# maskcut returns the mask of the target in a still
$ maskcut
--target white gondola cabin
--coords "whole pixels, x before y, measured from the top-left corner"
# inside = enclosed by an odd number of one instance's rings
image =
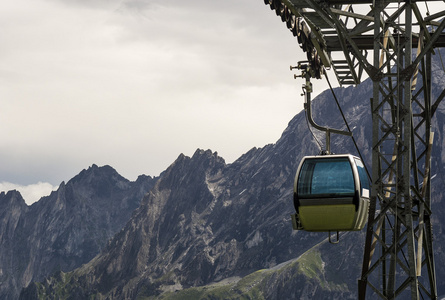
[[[349,154],[339,155],[307,156],[302,159],[295,178],[294,187],[294,205],[297,213],[292,217],[294,229],[300,229],[308,231],[350,231],[361,230],[367,221],[369,204],[370,188],[368,178],[363,163],[359,158]]]

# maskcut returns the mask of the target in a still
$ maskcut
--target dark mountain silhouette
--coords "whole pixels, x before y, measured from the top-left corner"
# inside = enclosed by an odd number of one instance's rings
[[[62,182],[57,190],[30,206],[26,205],[19,192],[15,191],[0,194],[0,299],[17,299],[21,289],[32,281],[37,281],[57,271],[70,271],[91,260],[107,243],[109,239],[125,225],[132,213],[138,206],[143,196],[154,184],[156,179],[144,175],[139,177],[135,182],[131,182],[121,176],[112,168],[108,166],[100,167],[93,165],[66,183]]]

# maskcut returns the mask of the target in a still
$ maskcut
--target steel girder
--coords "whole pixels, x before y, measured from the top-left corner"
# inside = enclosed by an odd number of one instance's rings
[[[412,18],[416,9],[415,4],[406,2],[397,10],[397,19],[403,19],[404,25],[385,14],[385,2],[381,1],[375,4],[375,19],[381,22],[374,22],[374,35],[376,39],[374,46],[374,64],[369,73],[374,83],[372,105],[373,127],[373,152],[372,156],[373,184],[370,209],[361,278],[359,282],[359,299],[365,299],[367,287],[371,287],[372,291],[383,299],[406,298],[416,299],[423,298],[437,299],[436,282],[431,225],[430,156],[432,139],[431,126],[431,55],[432,47],[424,45],[420,40],[428,35],[429,40],[437,39],[437,34],[426,34],[422,26],[419,33],[420,39],[416,58],[413,57],[412,33]],[[418,90],[414,88],[413,80],[417,75],[422,77],[422,85]],[[404,35],[389,43],[388,32],[396,32]]]

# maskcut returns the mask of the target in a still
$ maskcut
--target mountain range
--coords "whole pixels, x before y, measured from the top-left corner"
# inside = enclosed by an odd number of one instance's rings
[[[253,148],[229,165],[215,151],[198,149],[190,158],[182,154],[157,178],[141,176],[133,183],[125,179],[109,166],[92,166],[66,183],[62,183],[57,191],[28,207],[16,190],[0,194],[0,298],[51,299],[239,299],[357,299],[357,280],[360,276],[365,235],[364,231],[341,233],[339,245],[328,244],[326,233],[311,233],[292,230],[290,215],[293,211],[292,196],[294,176],[299,162],[304,155],[318,154],[320,150],[314,136],[323,144],[323,133],[308,130],[305,113],[301,112],[292,119],[277,142],[260,148]],[[435,144],[433,148],[432,169],[433,220],[435,239],[434,248],[437,278],[445,276],[445,243],[439,238],[443,232],[445,207],[443,191],[445,154],[442,150],[444,144],[445,108],[440,104],[434,117]],[[336,88],[335,91],[366,163],[370,167],[371,153],[371,116],[369,102],[372,92],[372,82],[367,80],[356,87]],[[319,124],[341,129],[345,127],[329,89],[313,100],[314,119]],[[357,154],[349,138],[333,136],[331,142],[332,152]],[[445,74],[439,64],[433,64],[433,99],[445,88]],[[439,295],[445,295],[445,282],[437,280]]]
[[[112,168],[108,166],[100,167],[93,165],[66,183],[62,182],[57,190],[28,207],[19,192],[15,191],[4,192],[0,193],[0,299],[17,299],[21,289],[32,281],[38,281],[57,271],[69,271],[91,260],[107,244],[108,240],[126,224],[134,210],[138,207],[143,196],[153,186],[157,179],[149,176],[141,175],[135,182],[131,182],[121,176]]]

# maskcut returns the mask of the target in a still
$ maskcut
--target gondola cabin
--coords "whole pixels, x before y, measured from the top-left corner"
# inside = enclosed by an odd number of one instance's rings
[[[300,229],[308,231],[350,231],[361,230],[367,221],[369,204],[370,188],[368,178],[362,162],[359,158],[349,154],[339,155],[306,156],[302,159],[295,178],[294,187],[294,205],[297,213],[292,217],[294,229]]]

